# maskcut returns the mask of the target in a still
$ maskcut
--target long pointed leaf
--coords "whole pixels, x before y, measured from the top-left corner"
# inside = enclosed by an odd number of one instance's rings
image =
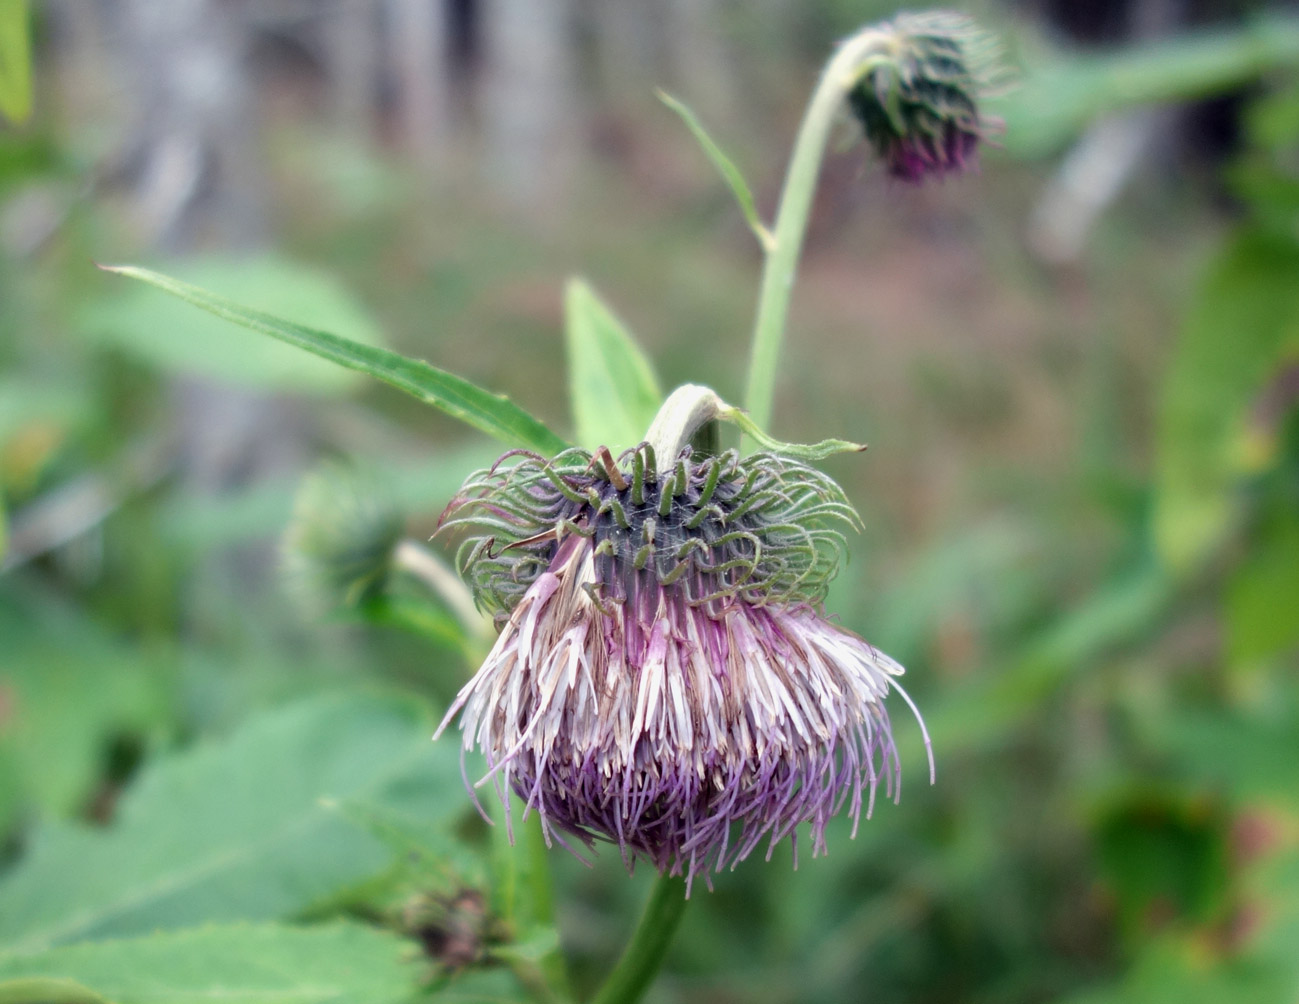
[[[224,319],[295,346],[350,369],[366,373],[392,385],[511,446],[528,448],[549,456],[569,445],[541,422],[502,395],[493,394],[457,376],[425,363],[384,349],[363,345],[327,332],[314,330],[247,308],[205,290],[147,269],[134,266],[99,266],[104,270],[146,282]]]
[[[265,923],[233,923],[204,926],[101,942],[88,942],[0,960],[0,1000],[22,1004],[90,1004],[110,1000],[120,1004],[202,1004],[219,1001],[253,1004],[333,1004],[344,1001],[393,1004],[413,1000],[424,975],[413,943],[392,933],[350,922],[337,922],[325,925],[298,927]]]
[[[658,91],[658,98],[679,116],[694,136],[705,154],[730,188],[750,228],[765,251],[771,251],[775,242],[774,235],[762,221],[758,213],[752,192],[738,167],[707,132],[693,110],[666,92]]]
[[[0,0],[0,113],[15,122],[23,122],[30,116],[32,101],[31,51],[27,0]]]
[[[635,445],[642,439],[663,398],[658,382],[650,363],[625,327],[584,281],[573,278],[568,285],[565,302],[567,344],[572,402],[580,446],[592,450],[602,445],[618,450]]]

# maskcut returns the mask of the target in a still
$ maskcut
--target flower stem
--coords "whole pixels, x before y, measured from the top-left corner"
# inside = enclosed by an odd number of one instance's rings
[[[687,903],[684,878],[663,875],[657,878],[637,928],[617,964],[593,999],[592,1004],[633,1004],[641,998],[656,976]]]
[[[773,230],[774,242],[766,253],[754,330],[745,402],[748,413],[759,428],[768,429],[773,405],[775,378],[787,320],[790,298],[827,142],[846,95],[871,65],[870,56],[879,54],[881,44],[887,44],[888,36],[876,30],[866,30],[844,41],[825,68],[804,115],[794,147]]]

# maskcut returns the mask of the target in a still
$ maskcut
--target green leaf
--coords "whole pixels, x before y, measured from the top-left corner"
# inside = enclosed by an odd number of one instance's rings
[[[1263,539],[1251,549],[1243,564],[1236,570],[1228,584],[1227,613],[1228,651],[1234,661],[1247,662],[1269,658],[1299,644],[1299,618],[1296,614],[1296,604],[1299,600],[1299,515],[1286,511],[1264,529]]]
[[[30,114],[32,105],[32,79],[28,0],[0,0],[0,112],[16,124],[25,121]]]
[[[1251,549],[1243,563],[1231,577],[1226,598],[1226,625],[1228,629],[1228,650],[1232,660],[1244,662],[1268,659],[1299,645],[1299,616],[1295,616],[1295,605],[1299,598],[1299,515],[1288,512],[1268,527],[1263,540]]]
[[[536,812],[523,819],[521,801],[515,797],[513,807],[513,827],[506,825],[504,805],[492,798],[487,808],[495,824],[492,833],[492,908],[515,932],[514,943],[494,952],[495,956],[511,963],[517,972],[530,983],[542,983],[566,996],[571,996],[565,960],[555,929],[554,900],[548,847]]]
[[[0,982],[0,1004],[110,1004],[104,998],[71,980],[56,978],[25,978]]]
[[[1293,985],[1284,968],[1273,960],[1248,957],[1215,959],[1196,939],[1167,937],[1146,947],[1136,959],[1131,969],[1117,985],[1067,997],[1068,1004],[1217,1004],[1226,1000],[1236,1004],[1268,1004],[1293,999]]]
[[[1206,789],[1230,793],[1237,803],[1272,803],[1291,811],[1299,806],[1299,759],[1293,756],[1294,738],[1299,728],[1299,707],[1293,694],[1278,693],[1269,696],[1267,707],[1252,709],[1216,708],[1212,710],[1187,709],[1155,716],[1140,726],[1163,757]]]
[[[764,251],[769,252],[775,247],[775,237],[759,216],[753,195],[741,171],[707,132],[695,113],[685,104],[666,92],[659,90],[657,95],[661,101],[681,118],[693,135],[705,154],[730,188],[748,224]]]
[[[292,516],[292,505],[300,481],[296,475],[289,479],[260,481],[249,487],[206,496],[195,493],[176,493],[160,502],[161,530],[168,543],[202,552],[279,533]],[[376,477],[393,492],[393,500],[405,513],[436,516],[460,487],[466,473],[492,464],[500,450],[488,441],[476,440],[463,446],[439,449],[436,463],[421,462],[414,465],[389,466],[375,462]]]
[[[349,369],[369,374],[428,403],[511,446],[531,449],[551,456],[568,445],[532,416],[501,395],[492,394],[455,375],[396,353],[302,326],[238,304],[197,287],[146,269],[133,266],[100,266],[106,270],[144,281],[195,305],[220,318],[280,340]]]
[[[982,674],[949,691],[925,716],[931,735],[941,736],[947,749],[965,748],[1006,736],[1020,722],[1039,712],[1045,701],[1107,650],[1134,644],[1156,626],[1176,594],[1167,572],[1152,560],[1120,573],[1074,604],[1067,614],[1051,621],[1040,633],[1028,639],[1006,668],[995,674]]]
[[[575,278],[568,283],[565,300],[566,330],[572,401],[580,446],[593,450],[603,445],[616,452],[640,443],[663,398],[653,368],[626,328],[583,280]]]
[[[0,592],[0,650],[4,651],[0,680],[0,702],[17,711],[0,728],[0,787],[12,801],[0,807],[0,832],[6,828],[10,814],[36,807],[42,815],[68,816],[84,810],[102,773],[105,748],[118,736],[148,737],[163,734],[173,714],[172,684],[166,663],[108,633],[92,621],[32,590],[19,590],[7,584]]]
[[[1299,17],[1274,13],[1233,32],[1217,27],[1158,42],[1145,42],[1109,53],[1076,57],[1055,51],[1026,71],[1015,87],[987,102],[988,109],[1006,120],[1004,145],[1014,155],[1029,157],[1043,156],[1062,146],[1096,117],[1119,109],[1160,102],[1185,101],[1225,92],[1299,60]]]
[[[301,928],[272,924],[214,925],[127,939],[54,948],[39,954],[0,960],[0,980],[15,981],[0,984],[0,1002],[19,1004],[91,1004],[102,999],[85,993],[86,986],[117,1004],[210,1004],[215,1000],[231,1000],[246,1004],[398,1003],[415,997],[422,976],[413,944],[396,935],[350,922]],[[59,996],[49,996],[49,991],[63,988]]]
[[[1183,570],[1197,563],[1220,538],[1233,517],[1233,489],[1241,476],[1261,466],[1256,434],[1251,448],[1249,408],[1269,377],[1288,354],[1299,348],[1299,244],[1262,233],[1248,233],[1227,249],[1204,282],[1188,316],[1162,390],[1158,416],[1156,476],[1155,533],[1160,552],[1174,569]]]
[[[28,953],[71,941],[129,935],[211,921],[291,917],[345,886],[375,875],[390,864],[393,855],[383,842],[346,817],[351,806],[418,806],[428,825],[451,828],[461,819],[466,807],[455,744],[430,744],[431,722],[410,701],[353,695],[316,698],[258,717],[229,737],[162,760],[147,770],[121,800],[115,822],[107,831],[61,825],[36,830],[28,853],[0,885],[0,952]]]
[[[777,453],[803,460],[816,461],[844,452],[861,452],[867,449],[866,445],[835,439],[824,440],[814,444],[796,444],[783,442],[775,439],[760,429],[748,414],[740,409],[724,405],[718,416],[721,420],[732,422],[764,449]]]
[[[364,381],[360,375],[251,332],[234,329],[217,317],[195,311],[181,300],[162,297],[144,286],[112,284],[112,288],[89,302],[79,314],[80,325],[91,339],[110,344],[165,372],[202,376],[251,387],[306,393],[328,394],[351,390]],[[213,256],[185,260],[173,266],[179,279],[196,287],[222,290],[225,295],[265,315],[293,318],[298,325],[335,332],[338,336],[366,346],[382,346],[383,336],[364,308],[331,274],[271,254],[237,258]]]

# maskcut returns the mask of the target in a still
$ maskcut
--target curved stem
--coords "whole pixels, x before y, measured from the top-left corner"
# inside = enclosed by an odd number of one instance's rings
[[[771,415],[776,372],[787,319],[790,297],[826,145],[845,97],[871,66],[871,59],[888,41],[887,34],[869,29],[845,41],[827,65],[803,117],[785,181],[773,231],[774,244],[766,254],[754,330],[745,402],[748,413],[759,428],[768,429]]]
[[[593,999],[591,1004],[633,1004],[641,998],[656,976],[686,906],[686,888],[684,878],[662,875],[657,878],[639,923],[621,958]]]

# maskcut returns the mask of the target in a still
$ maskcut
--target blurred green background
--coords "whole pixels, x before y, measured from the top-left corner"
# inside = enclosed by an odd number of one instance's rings
[[[454,739],[427,742],[441,710],[475,667],[452,616],[402,576],[354,610],[333,610],[284,565],[282,542],[302,479],[326,461],[362,462],[364,484],[422,541],[464,476],[499,453],[497,445],[416,402],[93,267],[93,262],[141,262],[290,319],[416,356],[507,394],[565,435],[572,431],[563,327],[563,283],[580,273],[635,333],[668,387],[694,380],[740,400],[761,255],[724,187],[654,87],[686,99],[745,170],[770,216],[803,103],[834,40],[893,8],[843,0],[553,0],[272,2],[51,0],[30,11],[8,0],[0,17],[0,587],[0,982],[0,998],[77,1000],[198,1000],[235,985],[247,1000],[538,1000],[555,960],[552,906],[577,996],[586,997],[621,949],[649,882],[606,848],[592,867],[487,835],[463,790]],[[960,6],[1002,35],[1019,84],[991,105],[1008,127],[977,173],[916,190],[888,180],[846,124],[823,174],[795,301],[772,431],[783,440],[866,440],[870,453],[828,461],[866,522],[827,608],[902,662],[934,739],[938,783],[926,788],[920,737],[900,713],[906,783],[901,805],[882,804],[853,841],[839,819],[826,858],[755,857],[695,896],[652,1002],[1299,1002],[1299,20],[1279,9],[1139,2]],[[15,84],[29,37],[35,74],[30,118]]]

